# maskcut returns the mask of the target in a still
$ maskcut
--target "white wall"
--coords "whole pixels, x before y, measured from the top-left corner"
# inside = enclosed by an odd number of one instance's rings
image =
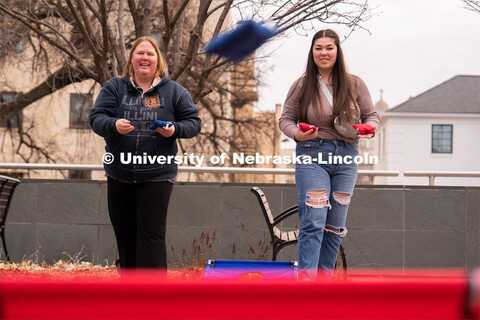
[[[480,144],[478,140],[480,136],[480,114],[425,114],[397,113],[385,116],[387,123],[385,132],[386,136],[386,157],[382,165],[387,170],[396,170],[402,172],[411,170],[434,171],[480,171]],[[433,154],[431,150],[432,124],[453,124],[453,152],[449,154]],[[480,178],[435,178],[435,185],[470,186],[480,186]],[[428,177],[406,177],[402,175],[394,178],[387,178],[385,183],[392,184],[423,185],[428,184]]]

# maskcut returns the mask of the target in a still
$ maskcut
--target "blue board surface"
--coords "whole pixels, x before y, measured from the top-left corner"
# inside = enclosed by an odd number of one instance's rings
[[[247,280],[276,281],[290,281],[297,280],[298,272],[298,265],[296,261],[241,261],[233,260],[209,260],[205,269],[203,277],[203,280],[232,281]]]

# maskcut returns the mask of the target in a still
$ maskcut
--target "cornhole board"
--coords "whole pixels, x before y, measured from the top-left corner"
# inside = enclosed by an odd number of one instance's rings
[[[219,281],[293,281],[297,280],[298,272],[298,263],[295,261],[253,261],[231,260],[208,260],[202,280]]]

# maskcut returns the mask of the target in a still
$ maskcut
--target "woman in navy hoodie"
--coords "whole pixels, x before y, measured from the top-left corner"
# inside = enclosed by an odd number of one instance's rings
[[[189,92],[178,83],[167,78],[167,66],[155,41],[149,37],[141,37],[133,44],[122,78],[115,77],[104,84],[97,98],[89,119],[92,130],[106,140],[106,153],[104,157],[104,166],[108,180],[108,207],[118,246],[120,268],[167,268],[165,235],[168,205],[178,169],[174,158],[177,152],[176,138],[192,138],[199,134],[201,126],[198,110],[192,100]],[[154,129],[149,129],[157,119],[169,123]]]

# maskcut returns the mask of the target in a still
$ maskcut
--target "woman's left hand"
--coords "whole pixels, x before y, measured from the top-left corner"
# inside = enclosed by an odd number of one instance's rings
[[[365,139],[370,139],[374,137],[374,134],[368,134],[360,135],[361,134],[357,135],[357,138],[362,139],[362,138]]]
[[[365,139],[370,139],[374,137],[375,135],[376,126],[372,126],[373,130],[373,133],[365,134],[360,134],[360,131],[357,127],[356,129],[359,134],[358,133],[357,138],[362,139],[362,138]]]
[[[172,123],[167,129],[166,125],[165,127],[159,127],[155,130],[159,133],[164,137],[167,138],[171,137],[175,132],[175,127]]]

